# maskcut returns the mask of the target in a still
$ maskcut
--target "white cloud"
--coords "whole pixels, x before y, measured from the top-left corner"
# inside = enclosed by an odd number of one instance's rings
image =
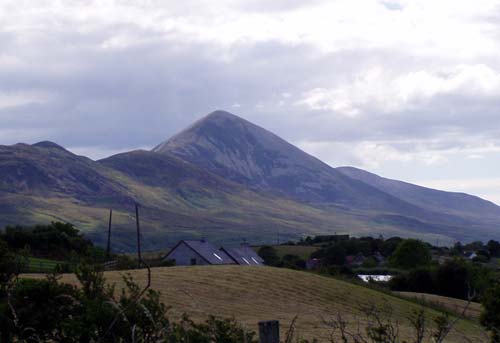
[[[34,91],[12,92],[2,92],[0,88],[0,110],[8,108],[12,108],[25,105],[34,104],[41,104],[46,103],[54,99],[54,95],[48,92],[40,91]]]
[[[384,113],[400,112],[417,108],[425,109],[432,106],[430,102],[432,98],[442,95],[452,95],[473,98],[471,102],[479,102],[484,97],[500,97],[500,72],[482,64],[476,65],[459,65],[452,68],[448,67],[431,72],[427,71],[413,71],[398,75],[394,75],[390,69],[384,70],[379,66],[357,74],[351,84],[341,84],[332,88],[315,88],[304,93],[302,99],[297,102],[298,105],[305,105],[314,110],[332,111],[350,117],[355,117],[363,113],[370,113],[377,111]]]

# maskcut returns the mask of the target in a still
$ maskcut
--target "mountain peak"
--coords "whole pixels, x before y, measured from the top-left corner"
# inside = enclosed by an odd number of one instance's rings
[[[223,110],[217,110],[208,114],[196,121],[176,136],[181,135],[186,132],[202,126],[211,125],[227,125],[231,123],[235,124],[239,123],[243,125],[253,125],[252,123],[239,116]]]
[[[242,118],[236,115],[226,111],[222,110],[215,110],[204,117],[202,120],[205,119],[238,119],[243,120]]]
[[[253,124],[238,116],[229,112],[222,110],[216,110],[201,118],[177,134],[152,149],[153,152],[163,153],[167,153],[173,150],[174,148],[192,141],[199,141],[201,137],[210,138],[208,137],[214,138],[219,137],[223,132],[232,131],[236,129],[241,129],[245,126],[254,126]]]
[[[53,142],[49,141],[42,141],[31,145],[34,147],[38,147],[52,149],[66,150],[61,146]]]

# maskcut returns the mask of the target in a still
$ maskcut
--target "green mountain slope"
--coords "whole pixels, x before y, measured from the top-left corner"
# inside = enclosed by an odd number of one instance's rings
[[[368,221],[356,219],[352,213],[333,208],[320,209],[265,193],[258,193],[240,185],[222,178],[175,157],[140,151],[117,155],[99,162],[75,155],[52,143],[44,143],[43,146],[22,144],[8,147],[0,147],[0,174],[2,178],[0,197],[0,225],[17,224],[29,225],[57,220],[73,222],[97,242],[103,244],[105,240],[108,209],[113,207],[114,213],[113,245],[116,250],[133,250],[135,221],[133,210],[136,201],[141,205],[142,223],[145,248],[163,248],[174,243],[177,239],[189,237],[206,237],[216,241],[239,242],[244,238],[254,242],[264,242],[276,238],[276,231],[281,231],[282,239],[296,238],[304,234],[347,230],[366,233],[369,229]]]
[[[104,244],[109,208],[113,209],[113,242],[115,250],[129,250],[134,248],[135,233],[134,203],[140,203],[144,248],[165,248],[181,238],[204,238],[238,244],[244,238],[257,244],[275,240],[278,231],[283,240],[314,234],[339,233],[410,236],[450,243],[455,240],[500,239],[500,212],[496,205],[475,197],[431,190],[383,179],[346,169],[335,169],[307,154],[273,134],[229,113],[216,111],[151,151],[132,151],[96,161],[74,154],[51,142],[0,146],[0,226],[19,224],[27,225],[57,220],[73,222],[98,243]]]

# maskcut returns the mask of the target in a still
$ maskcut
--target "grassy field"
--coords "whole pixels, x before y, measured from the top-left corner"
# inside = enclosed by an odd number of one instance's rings
[[[299,335],[307,338],[316,337],[324,340],[329,332],[323,323],[323,318],[327,319],[340,313],[353,323],[359,319],[364,322],[363,308],[373,304],[386,309],[391,308],[393,318],[402,321],[399,328],[407,335],[410,331],[406,318],[410,317],[414,311],[422,307],[413,302],[395,297],[370,289],[334,279],[304,272],[266,267],[216,266],[154,268],[152,275],[152,287],[161,291],[163,301],[171,307],[171,317],[178,318],[184,313],[188,313],[194,320],[202,320],[211,314],[224,317],[233,316],[250,328],[256,329],[259,320],[279,319],[285,330],[295,315],[298,315],[297,328]],[[461,320],[456,327],[459,332],[465,333],[473,341],[477,341],[480,332],[473,322]],[[122,285],[121,272],[106,272],[106,279],[118,287]],[[146,270],[138,270],[130,272],[142,285],[146,279]],[[62,279],[67,282],[76,283],[76,277],[67,273]],[[430,321],[439,313],[434,310],[425,309]],[[448,341],[461,341],[456,330]],[[28,275],[25,277],[42,277],[39,275]]]
[[[464,300],[447,297],[431,294],[408,292],[396,292],[400,295],[412,299],[424,300],[423,301],[442,307],[443,307],[454,313],[462,314],[463,310],[467,306],[467,301]],[[478,321],[482,308],[481,304],[475,302],[471,302],[466,311],[464,316]]]

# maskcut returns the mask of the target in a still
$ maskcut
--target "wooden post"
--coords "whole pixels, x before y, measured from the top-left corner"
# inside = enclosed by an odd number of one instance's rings
[[[138,259],[138,263],[139,269],[141,266],[142,259],[141,252],[141,246],[140,235],[140,231],[139,214],[138,205],[136,202],[135,206],[136,214],[136,220],[137,238],[137,247]]]
[[[259,343],[279,343],[280,341],[279,328],[279,321],[275,320],[270,320],[272,321],[263,321],[259,322]]]
[[[111,257],[110,256],[111,244],[111,234],[112,216],[112,209],[110,209],[109,218],[108,230],[107,243],[107,258]]]

